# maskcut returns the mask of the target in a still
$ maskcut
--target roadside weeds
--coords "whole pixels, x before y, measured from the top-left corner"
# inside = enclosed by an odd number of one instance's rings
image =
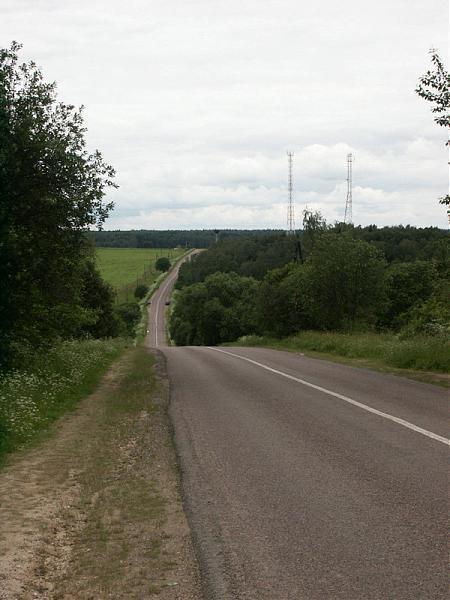
[[[150,598],[190,600],[202,597],[197,566],[192,547],[189,528],[182,508],[176,460],[168,415],[168,387],[161,355],[151,353],[142,346],[127,352],[108,373],[95,393],[82,401],[76,411],[60,419],[54,426],[54,433],[39,446],[14,455],[0,475],[0,597],[6,600],[28,598],[55,599]]]
[[[310,357],[362,368],[366,368],[448,388],[450,384],[450,373],[415,368],[404,368],[389,363],[386,358],[389,351],[389,345],[380,344],[380,340],[385,339],[381,336],[364,334],[360,336],[335,333],[315,332],[307,332],[299,335],[280,339],[257,336],[245,336],[234,342],[227,343],[222,345],[233,347],[261,347],[285,351]],[[446,351],[443,346],[442,351]]]

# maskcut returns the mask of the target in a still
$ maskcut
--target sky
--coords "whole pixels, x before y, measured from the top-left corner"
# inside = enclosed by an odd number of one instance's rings
[[[34,60],[41,68],[47,81],[57,81],[59,100],[84,107],[89,150],[98,148],[117,172],[118,189],[108,191],[107,198],[116,205],[104,229],[287,228],[287,150],[294,152],[293,178],[296,224],[300,226],[303,209],[320,210],[329,223],[343,220],[347,190],[346,156],[353,152],[353,217],[355,224],[447,226],[446,210],[437,200],[449,189],[445,130],[434,123],[430,104],[414,93],[419,78],[430,66],[429,48],[435,47],[447,63],[447,0],[437,0],[217,0],[0,0],[0,47],[8,47],[13,39],[23,44],[22,61]]]

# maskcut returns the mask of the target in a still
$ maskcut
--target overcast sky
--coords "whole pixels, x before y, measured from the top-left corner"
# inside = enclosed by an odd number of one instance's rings
[[[353,206],[355,224],[402,224],[447,226],[445,208],[436,200],[447,193],[448,179],[444,129],[434,124],[429,104],[414,93],[418,78],[429,67],[429,49],[433,46],[447,59],[447,0],[123,0],[0,0],[0,46],[8,46],[13,39],[23,44],[22,59],[37,61],[47,80],[57,80],[60,99],[67,103],[84,104],[90,149],[98,148],[116,169],[120,188],[107,196],[116,203],[106,229],[251,228],[286,228],[287,149],[294,151],[295,217],[300,223],[303,207],[319,209],[330,222],[343,219],[346,194],[346,154],[355,153]]]

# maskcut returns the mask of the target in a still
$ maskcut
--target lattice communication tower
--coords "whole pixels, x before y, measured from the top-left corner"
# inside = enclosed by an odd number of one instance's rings
[[[345,209],[344,222],[349,224],[353,223],[352,209],[352,171],[353,157],[352,153],[347,153],[347,191],[346,204]]]
[[[288,197],[287,220],[287,234],[295,234],[295,220],[293,198],[293,152],[287,151],[288,161]]]

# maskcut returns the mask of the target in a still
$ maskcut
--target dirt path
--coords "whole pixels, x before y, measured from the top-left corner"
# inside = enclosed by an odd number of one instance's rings
[[[201,598],[198,571],[192,548],[189,530],[182,508],[176,460],[172,444],[170,424],[167,416],[168,394],[162,356],[138,347],[128,352],[106,376],[96,392],[80,404],[77,410],[59,421],[48,439],[36,446],[16,455],[0,473],[0,600],[33,599],[138,599],[151,598],[192,600]]]

